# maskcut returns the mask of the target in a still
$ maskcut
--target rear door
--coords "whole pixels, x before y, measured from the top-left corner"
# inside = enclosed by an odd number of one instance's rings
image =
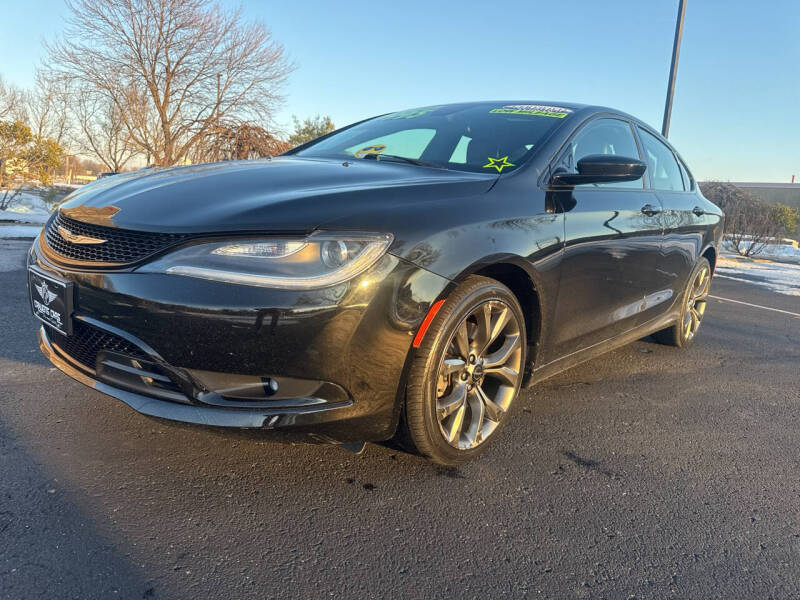
[[[653,133],[641,127],[637,126],[651,187],[656,191],[664,210],[661,219],[664,229],[664,239],[658,265],[660,290],[652,290],[670,294],[673,298],[682,292],[697,258],[702,250],[703,234],[707,225],[695,192],[695,183],[685,166],[670,147],[661,139]]]
[[[633,182],[579,185],[571,192],[561,193],[561,207],[565,214],[565,247],[553,334],[554,356],[561,357],[603,341],[634,327],[645,319],[645,297],[651,287],[650,281],[656,268],[662,239],[661,206],[658,197],[648,188],[643,178]],[[640,159],[641,155],[631,123],[619,118],[602,117],[590,121],[575,133],[552,167],[574,172],[578,159],[591,154],[612,154]]]

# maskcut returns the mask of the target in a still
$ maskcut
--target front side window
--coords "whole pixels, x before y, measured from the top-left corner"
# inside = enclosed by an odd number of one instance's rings
[[[676,159],[670,148],[646,130],[639,128],[641,138],[651,182],[654,189],[670,191],[684,191],[684,186],[680,168]]]
[[[590,122],[569,142],[566,153],[560,164],[570,172],[577,172],[577,163],[583,157],[596,154],[616,155],[639,160],[639,153],[631,126],[626,122],[618,119],[602,118]],[[644,188],[643,178],[634,181],[585,184],[577,187],[617,187]]]
[[[306,157],[407,162],[411,160],[426,165],[455,170],[493,174],[503,174],[517,169],[527,161],[555,128],[574,111],[565,107],[521,104],[477,103],[456,105],[436,106],[389,114],[369,120],[331,135],[296,152],[297,156]]]

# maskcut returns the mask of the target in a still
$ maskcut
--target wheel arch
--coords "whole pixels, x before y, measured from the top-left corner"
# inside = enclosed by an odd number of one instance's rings
[[[450,280],[450,284],[439,294],[437,300],[431,302],[431,307],[440,300],[446,300],[456,287],[469,277],[475,275],[486,277],[501,283],[510,289],[517,299],[524,313],[528,352],[522,384],[524,388],[532,379],[533,366],[538,356],[543,325],[541,297],[539,293],[541,286],[537,284],[537,274],[524,266],[525,261],[519,257],[503,255],[499,257],[487,258],[468,267]],[[415,348],[411,346],[407,355],[401,375],[396,397],[396,407],[399,423],[402,416],[409,369],[414,356]]]
[[[711,271],[712,275],[714,274],[717,258],[717,251],[713,244],[706,247],[700,255],[705,258],[709,261],[711,267]]]
[[[528,351],[525,378],[522,383],[524,387],[532,373],[532,366],[536,361],[541,344],[543,323],[542,314],[542,299],[540,293],[541,288],[537,283],[537,276],[520,257],[503,256],[477,263],[466,269],[454,279],[454,284],[458,285],[468,277],[474,275],[486,277],[497,281],[509,288],[519,302],[524,314]]]

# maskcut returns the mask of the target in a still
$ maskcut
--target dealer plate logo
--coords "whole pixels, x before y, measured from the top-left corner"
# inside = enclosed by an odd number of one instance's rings
[[[35,288],[42,299],[47,306],[57,297],[57,294],[51,291],[47,285],[46,281],[42,281],[40,284],[35,286]]]
[[[35,316],[65,335],[70,335],[72,331],[71,315],[72,311],[72,298],[73,284],[69,282],[55,279],[47,279],[30,268],[29,273],[29,291],[32,310]]]

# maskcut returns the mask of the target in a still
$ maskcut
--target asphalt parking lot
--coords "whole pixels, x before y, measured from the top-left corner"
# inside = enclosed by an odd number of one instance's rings
[[[49,366],[39,353],[25,294],[23,262],[27,242],[2,242],[0,272],[0,598],[434,598],[798,598],[800,590],[800,317],[713,299],[695,345],[684,352],[642,341],[573,369],[523,393],[501,440],[477,461],[453,472],[386,446],[370,445],[360,457],[331,446],[287,445],[162,424],[136,414],[122,404],[76,383]],[[715,279],[713,295],[800,314],[799,297],[777,295],[746,283]]]

